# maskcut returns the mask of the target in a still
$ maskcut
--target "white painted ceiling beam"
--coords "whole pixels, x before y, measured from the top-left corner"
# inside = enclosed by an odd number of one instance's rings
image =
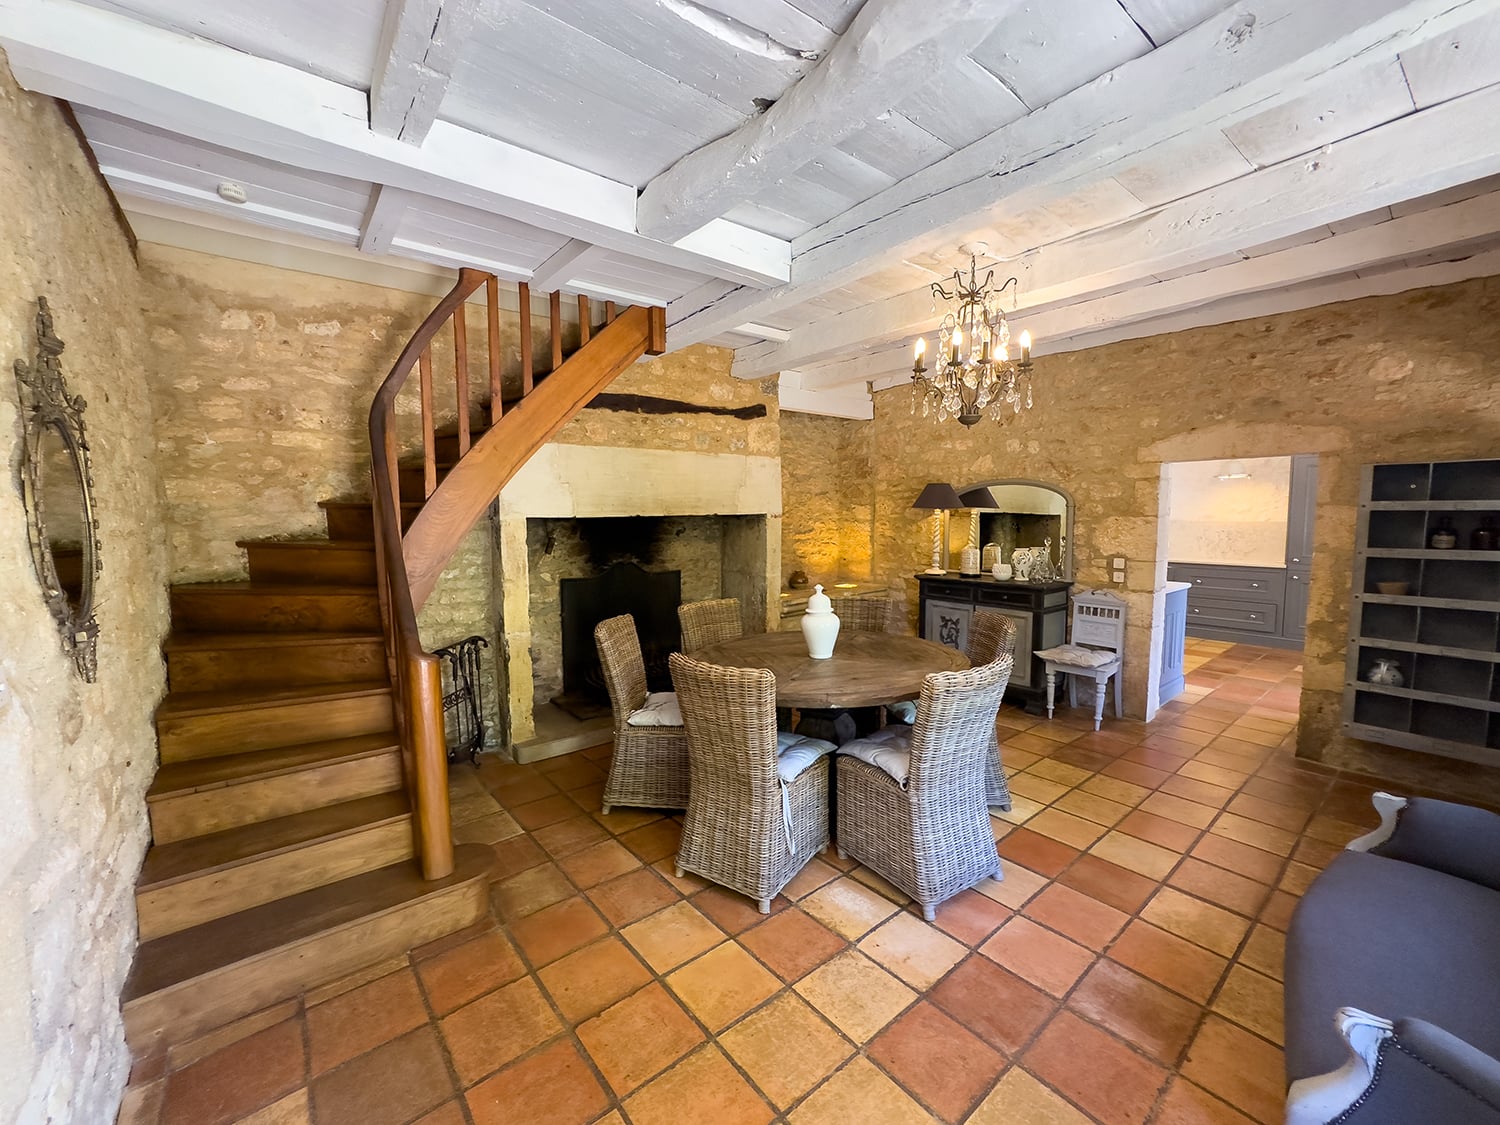
[[[1018,276],[1017,318],[1058,304],[1152,278],[1391,205],[1500,173],[1500,86],[1492,86],[1334,144],[1313,158],[1299,157],[1189,196],[1128,222],[1043,247],[1020,262],[996,267],[1001,279],[1008,270]],[[743,378],[756,378],[787,367],[802,367],[863,347],[902,340],[933,330],[931,289],[922,287],[795,328],[786,344],[753,345],[737,351],[733,372]],[[1023,325],[1042,337],[1029,319]],[[1421,160],[1409,159],[1416,150],[1425,154]]]
[[[665,241],[679,239],[742,202],[775,187],[823,151],[856,132],[968,53],[1020,0],[865,0],[850,26],[817,65],[772,106],[728,135],[694,150],[647,184],[638,203],[638,230]]]
[[[635,233],[635,191],[630,187],[440,120],[419,148],[370,132],[365,93],[277,63],[154,27],[71,0],[0,0],[0,37],[17,80],[27,88],[300,168],[374,182],[444,198],[668,265],[763,288],[786,280],[790,269],[788,244],[720,219],[674,246]]]
[[[1347,66],[1353,71],[1367,65],[1376,52],[1395,53],[1500,8],[1493,0],[1245,0],[1144,56],[1131,61],[969,145],[916,176],[892,186],[794,241],[793,282],[770,293],[743,291],[730,294],[715,307],[677,320],[668,334],[674,348],[713,335],[735,323],[767,316],[863,276],[896,258],[912,255],[939,238],[971,229],[979,217],[1002,203],[1011,214],[1039,207],[1141,159],[1153,146],[1197,132],[1218,130],[1301,96],[1308,81]]]
[[[1068,305],[1028,318],[1027,324],[1038,336],[1034,351],[1037,357],[1077,348],[1071,341],[1161,320],[1207,306],[1224,307],[1238,299],[1269,291],[1295,292],[1321,280],[1373,269],[1450,248],[1455,254],[1500,232],[1500,191],[1424,211],[1233,264]],[[799,384],[808,391],[836,388],[910,370],[911,352],[903,343],[860,356],[802,370]],[[1296,308],[1318,302],[1303,300]]]
[[[369,101],[370,128],[376,133],[420,146],[436,119],[463,46],[472,27],[479,0],[387,0]]]
[[[541,294],[565,288],[571,279],[584,271],[589,264],[596,261],[606,253],[601,247],[573,238],[556,251],[537,267],[530,279],[531,287]]]
[[[842,387],[836,390],[813,390],[803,388],[797,372],[783,373],[778,383],[778,402],[781,410],[863,420],[872,419],[874,415],[872,398],[867,386]]]
[[[411,193],[386,185],[377,185],[371,195],[371,200],[363,220],[358,243],[359,250],[377,255],[390,253],[393,240],[412,199]]]

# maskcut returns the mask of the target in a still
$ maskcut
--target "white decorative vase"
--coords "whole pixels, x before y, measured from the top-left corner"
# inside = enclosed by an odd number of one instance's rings
[[[830,599],[824,594],[822,585],[816,585],[814,594],[809,597],[806,611],[801,621],[801,626],[810,657],[816,659],[826,659],[832,655],[841,624],[837,615],[833,613]]]

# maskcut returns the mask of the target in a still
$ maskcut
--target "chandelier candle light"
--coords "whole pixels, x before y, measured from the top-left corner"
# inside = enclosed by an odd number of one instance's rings
[[[1032,407],[1032,339],[1028,330],[1019,335],[1020,360],[1010,360],[1011,330],[1001,305],[1002,293],[1019,282],[1014,276],[996,288],[992,269],[981,282],[977,275],[977,258],[989,251],[984,243],[968,243],[959,248],[972,259],[967,280],[959,269],[953,275],[953,292],[938,282],[931,286],[935,312],[938,298],[954,304],[939,323],[936,368],[930,373],[924,363],[927,347],[925,337],[916,340],[913,370],[913,414],[920,397],[924,418],[935,410],[939,421],[955,417],[966,427],[978,423],[988,408],[996,420],[1003,418],[1007,405],[1013,414]]]

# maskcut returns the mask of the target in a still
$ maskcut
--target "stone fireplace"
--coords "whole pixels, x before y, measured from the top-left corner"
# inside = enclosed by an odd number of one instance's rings
[[[748,631],[774,629],[779,611],[781,493],[779,460],[775,457],[597,446],[553,444],[544,447],[505,489],[498,501],[502,647],[501,688],[508,712],[509,740],[520,760],[528,760],[526,743],[535,736],[537,712],[580,688],[578,666],[590,658],[582,676],[597,676],[590,620],[569,621],[575,637],[565,651],[564,598],[572,605],[581,580],[604,579],[603,601],[587,602],[581,613],[588,619],[632,611],[634,569],[652,584],[675,585],[681,603],[722,596],[739,598]],[[665,655],[677,646],[675,601],[669,610],[636,613],[653,686],[665,688]],[[596,708],[607,714],[607,700],[594,693]],[[588,638],[583,652],[577,651],[580,637]]]

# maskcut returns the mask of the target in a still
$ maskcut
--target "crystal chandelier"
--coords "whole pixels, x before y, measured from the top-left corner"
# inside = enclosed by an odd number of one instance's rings
[[[981,420],[987,408],[998,422],[1008,410],[1013,414],[1032,407],[1031,333],[1024,331],[1019,336],[1019,360],[1010,359],[1011,330],[1001,305],[1002,293],[1019,282],[1014,276],[996,288],[992,269],[980,283],[977,274],[977,257],[988,253],[984,243],[970,243],[959,248],[972,258],[967,280],[959,269],[952,275],[953,292],[939,282],[932,285],[934,312],[939,298],[951,304],[938,327],[938,352],[932,373],[924,364],[927,340],[919,337],[914,349],[912,413],[920,400],[924,418],[935,412],[939,421],[952,417],[969,427]]]

